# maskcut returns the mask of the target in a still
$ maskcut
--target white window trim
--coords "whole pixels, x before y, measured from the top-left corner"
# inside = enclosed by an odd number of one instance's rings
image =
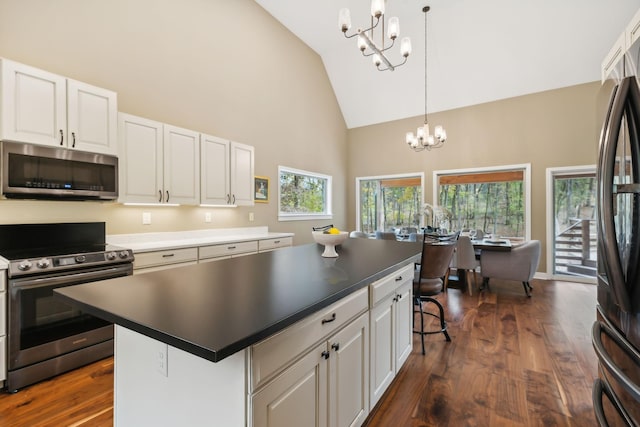
[[[332,176],[319,173],[278,165],[278,170],[278,221],[293,221],[314,220],[333,219],[332,208]],[[282,213],[280,201],[281,199],[280,176],[282,172],[308,176],[327,180],[326,195],[326,213],[314,213],[310,214],[300,213]]]
[[[573,166],[549,168],[546,169],[546,238],[547,242],[546,249],[546,262],[547,270],[544,278],[585,283],[596,283],[596,279],[557,274],[552,273],[553,258],[554,226],[554,217],[553,182],[555,177],[566,175],[572,175],[578,173],[595,173],[597,169],[595,164],[591,165]]]
[[[438,197],[438,184],[440,176],[470,173],[476,173],[496,171],[523,170],[524,172],[524,184],[525,200],[526,204],[525,209],[525,240],[531,240],[531,163],[527,163],[523,164],[507,165],[488,167],[442,170],[433,170],[433,205],[437,207]]]
[[[355,187],[356,189],[355,193],[356,219],[356,230],[361,230],[360,217],[360,185],[361,181],[371,180],[392,179],[417,177],[420,177],[421,185],[421,206],[424,206],[424,172],[418,172],[414,173],[408,173],[398,174],[382,175],[362,177],[355,177]],[[423,227],[424,215],[421,215],[420,225]]]

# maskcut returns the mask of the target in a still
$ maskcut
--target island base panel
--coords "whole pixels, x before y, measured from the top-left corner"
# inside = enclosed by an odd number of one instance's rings
[[[155,426],[198,425],[210,425],[241,426],[245,425],[245,352],[241,351],[216,364],[123,327],[115,325],[115,365],[114,426],[151,425]]]

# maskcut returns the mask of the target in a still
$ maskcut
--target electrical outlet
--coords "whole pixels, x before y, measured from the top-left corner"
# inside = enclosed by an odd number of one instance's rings
[[[249,221],[252,222],[253,222],[255,218],[254,219],[254,214],[255,213],[251,212],[249,214]]]
[[[155,354],[155,367],[156,371],[166,377],[168,376],[168,345],[163,343],[158,343],[156,347]]]
[[[149,212],[143,212],[142,217],[142,224],[145,225],[150,225],[151,223],[151,213]]]
[[[206,212],[205,215],[205,221],[206,223],[210,223],[212,220],[212,214],[210,212]]]

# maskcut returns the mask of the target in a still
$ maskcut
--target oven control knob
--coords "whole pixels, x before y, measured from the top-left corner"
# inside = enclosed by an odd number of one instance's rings
[[[75,257],[75,261],[78,263],[82,263],[86,261],[86,259],[85,255],[79,255]]]
[[[107,260],[111,260],[109,261],[116,259],[117,256],[115,252],[108,252],[106,255]]]
[[[120,258],[124,259],[128,258],[129,254],[128,251],[121,251],[119,254]]]
[[[32,263],[28,260],[23,260],[25,261],[21,261],[18,266],[18,269],[22,271],[26,271],[30,269],[32,267]]]
[[[50,262],[49,259],[45,258],[41,258],[37,263],[37,267],[41,269],[44,269],[50,266]]]

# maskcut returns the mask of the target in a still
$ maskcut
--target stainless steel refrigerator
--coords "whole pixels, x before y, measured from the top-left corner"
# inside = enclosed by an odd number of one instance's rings
[[[599,375],[593,385],[593,400],[595,415],[601,426],[640,426],[640,92],[638,70],[640,55],[640,42],[631,48],[603,84],[599,100],[600,116],[603,120],[599,148],[598,171],[598,290],[597,319],[592,328],[592,339],[599,365]]]

